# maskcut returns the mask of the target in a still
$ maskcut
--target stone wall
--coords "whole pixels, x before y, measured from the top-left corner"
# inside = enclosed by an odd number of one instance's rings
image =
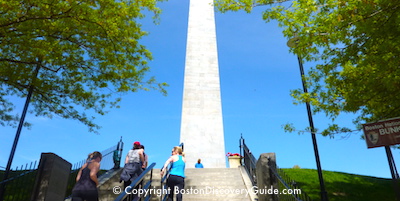
[[[39,201],[62,201],[64,200],[69,177],[72,165],[68,162],[57,155],[53,153],[42,153],[38,169],[38,172],[34,188],[32,195],[32,200]]]
[[[259,192],[263,192],[258,194],[258,200],[261,201],[278,201],[279,199],[277,194],[271,193],[269,193],[274,191],[272,190],[278,189],[278,181],[274,174],[272,173],[271,168],[277,169],[276,168],[276,157],[275,153],[265,153],[261,154],[257,162],[256,167],[257,186]]]

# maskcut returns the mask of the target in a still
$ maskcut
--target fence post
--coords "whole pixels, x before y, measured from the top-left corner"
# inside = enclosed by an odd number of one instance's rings
[[[122,141],[122,135],[121,138],[119,142],[118,141],[117,146],[116,150],[114,150],[113,154],[114,168],[112,169],[118,169],[120,168],[120,164],[122,156],[123,147],[124,143]]]
[[[278,195],[279,193],[275,194],[276,191],[279,191],[278,182],[278,180],[271,170],[272,168],[276,168],[276,157],[275,153],[264,153],[262,154],[261,154],[257,162],[256,166],[256,170],[257,186],[259,191],[258,198],[259,201],[277,201],[279,200]]]
[[[119,152],[119,156],[121,162],[122,156],[122,155],[124,144],[122,140],[122,135],[120,141],[118,144]]]
[[[36,201],[64,201],[68,182],[68,178],[70,174],[72,164],[53,153],[42,153],[38,169],[38,171],[33,191],[31,200]]]

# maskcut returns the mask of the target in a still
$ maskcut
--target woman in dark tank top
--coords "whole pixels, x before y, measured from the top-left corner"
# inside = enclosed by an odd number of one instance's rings
[[[89,155],[87,163],[84,164],[79,171],[75,181],[77,181],[72,191],[72,201],[98,201],[98,192],[97,188],[98,184],[97,174],[100,169],[100,162],[102,159],[102,155],[101,153],[96,151],[90,154]]]

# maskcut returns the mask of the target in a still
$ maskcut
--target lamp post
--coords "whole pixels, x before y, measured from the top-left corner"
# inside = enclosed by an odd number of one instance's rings
[[[328,198],[327,193],[325,189],[325,186],[322,173],[322,169],[321,167],[319,154],[317,142],[315,132],[311,109],[309,102],[307,100],[306,105],[309,123],[311,131],[311,134],[314,151],[316,162],[319,179],[320,185],[320,191],[321,201],[328,201]],[[308,93],[308,92],[304,79],[303,80],[304,75],[304,71],[303,64],[301,58],[297,55],[300,71],[304,93]],[[300,39],[298,37],[294,37],[287,42],[288,47],[295,47]]]
[[[8,178],[11,168],[12,163],[16,150],[19,139],[24,122],[27,111],[34,88],[33,83],[37,76],[39,72],[41,62],[39,61],[35,69],[33,78],[28,90],[28,94],[25,103],[22,114],[20,120],[17,130],[12,147],[8,161],[7,166],[5,170],[3,178],[3,182],[0,186],[0,200],[3,200],[4,196],[6,183],[5,182]]]

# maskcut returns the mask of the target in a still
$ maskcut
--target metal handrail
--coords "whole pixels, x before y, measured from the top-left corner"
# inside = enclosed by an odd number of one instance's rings
[[[243,139],[242,135],[239,142],[240,146],[240,152],[242,156],[243,162],[242,164],[249,175],[251,181],[254,187],[257,183],[256,178],[256,168],[257,160],[251,152],[247,146],[244,141],[244,137]]]
[[[172,167],[172,164],[167,165],[170,166],[166,168],[167,170],[165,174],[161,179],[161,184],[162,192],[164,193],[165,191],[166,190],[163,190],[168,188],[166,182],[166,181],[168,178],[170,174],[169,174]],[[161,197],[161,201],[165,201],[168,197],[168,194],[164,194],[162,198]]]
[[[129,200],[133,200],[134,197],[138,197],[138,201],[142,199],[141,195],[129,193],[127,191],[128,187],[130,189],[138,189],[139,185],[142,184],[143,181],[146,174],[150,172],[150,179],[139,189],[142,189],[142,192],[148,191],[148,190],[151,186],[152,179],[153,169],[156,164],[157,163],[152,163],[149,167],[144,170],[132,183],[121,192],[121,194],[113,201],[120,201]],[[145,200],[146,201],[147,201],[151,198],[151,194],[146,194],[146,196],[142,198]]]
[[[184,143],[183,142],[178,145],[179,146],[183,149],[181,150],[184,151]]]

